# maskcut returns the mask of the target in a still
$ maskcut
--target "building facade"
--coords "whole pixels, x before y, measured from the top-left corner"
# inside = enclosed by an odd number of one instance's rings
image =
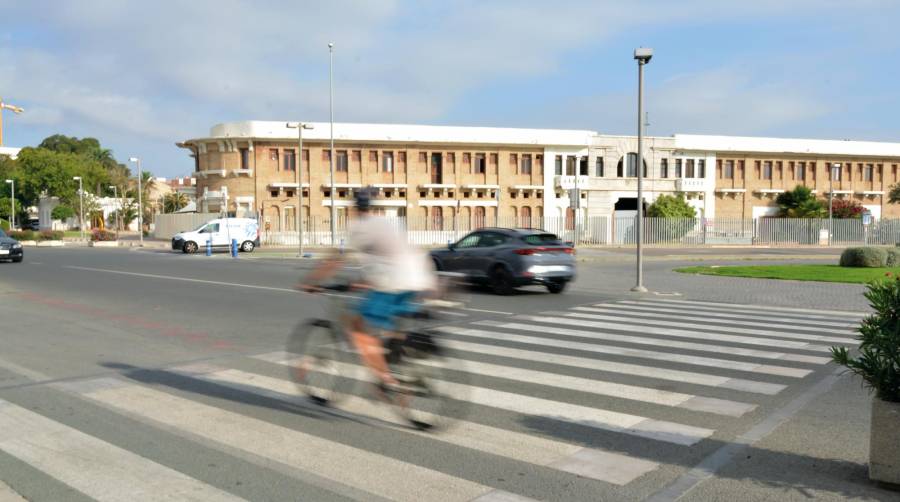
[[[303,153],[298,153],[297,129],[280,122],[251,121],[214,125],[209,136],[177,143],[195,159],[196,197],[199,211],[226,211],[239,216],[257,215],[269,231],[294,230],[298,213],[307,221],[329,219],[333,200],[338,221],[344,221],[353,202],[353,190],[370,184],[378,188],[381,196],[374,203],[383,214],[406,217],[434,229],[446,228],[451,220],[466,227],[497,224],[541,227],[547,218],[564,218],[633,215],[637,208],[637,137],[604,135],[592,131],[360,124],[334,124],[334,194],[330,177],[329,123],[314,123],[304,133]],[[701,217],[755,218],[776,213],[776,195],[799,185],[807,185],[822,199],[832,191],[830,167],[841,164],[833,185],[834,196],[858,200],[877,217],[900,217],[900,208],[886,203],[889,186],[897,182],[900,144],[888,143],[683,135],[644,138],[645,203],[663,194],[683,193]]]

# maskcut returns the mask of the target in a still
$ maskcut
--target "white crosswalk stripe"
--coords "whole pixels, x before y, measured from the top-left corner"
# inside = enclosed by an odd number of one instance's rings
[[[774,397],[827,368],[829,343],[849,344],[860,314],[661,299],[641,299],[574,307],[565,311],[515,315],[489,320],[452,319],[458,325],[438,327],[450,371],[431,383],[454,401],[471,403],[472,416],[454,417],[454,426],[441,434],[414,430],[391,407],[374,399],[368,385],[358,385],[326,411],[308,402],[283,370],[296,362],[296,355],[278,351],[167,368],[159,372],[224,392],[201,397],[176,385],[122,375],[42,384],[95,404],[101,411],[218,452],[349,499],[371,500],[516,502],[564,497],[568,489],[584,494],[603,483],[619,491],[641,478],[653,480],[696,453],[694,446],[731,431],[783,397]],[[241,500],[215,477],[176,471],[151,454],[146,457],[53,419],[55,415],[0,399],[0,451],[96,500]],[[403,448],[322,432],[320,415],[341,421],[349,434],[388,434],[412,445],[433,444],[481,462],[436,463]],[[488,458],[491,465],[508,466],[557,485],[537,497],[533,488],[518,490],[476,472]],[[356,361],[336,365],[343,377],[372,382],[374,376]],[[257,400],[280,404],[259,415],[245,411]],[[7,487],[0,472],[0,497],[17,497],[15,483]],[[299,413],[282,423],[277,414],[303,408],[315,418]],[[236,396],[227,406],[223,395]],[[439,364],[425,359],[418,364]]]

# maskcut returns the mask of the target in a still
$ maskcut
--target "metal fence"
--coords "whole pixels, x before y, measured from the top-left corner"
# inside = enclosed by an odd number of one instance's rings
[[[643,241],[647,246],[670,247],[731,245],[738,246],[814,246],[889,245],[900,243],[900,220],[880,220],[864,226],[862,219],[835,219],[830,227],[829,219],[802,219],[768,218],[749,219],[727,218],[696,219],[644,218]],[[636,244],[636,217],[612,218],[608,216],[593,216],[584,218],[563,217],[515,218],[455,218],[431,219],[412,217],[390,217],[397,231],[405,235],[409,243],[422,246],[438,246],[457,241],[472,230],[485,227],[528,228],[539,228],[558,235],[561,239],[580,245],[632,246]],[[331,244],[330,224],[327,218],[304,219],[304,244],[310,246],[327,246]],[[298,231],[262,231],[262,243],[271,246],[297,246],[299,242]],[[352,221],[340,220],[336,226],[336,246],[346,241]]]
[[[172,213],[168,214],[156,214],[154,217],[154,237],[160,239],[169,239],[177,233],[184,231],[193,230],[197,228],[201,225],[213,219],[220,217],[219,213]]]

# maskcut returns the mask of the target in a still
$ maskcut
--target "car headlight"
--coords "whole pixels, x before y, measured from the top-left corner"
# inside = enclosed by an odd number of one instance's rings
[[[22,247],[21,243],[13,243],[12,245],[12,249],[18,249],[22,248]]]

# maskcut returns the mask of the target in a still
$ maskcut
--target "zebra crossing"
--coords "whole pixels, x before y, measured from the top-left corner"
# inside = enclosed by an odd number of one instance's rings
[[[456,418],[453,428],[436,434],[410,429],[391,409],[372,401],[364,385],[327,410],[306,403],[285,371],[294,356],[279,351],[116,375],[47,382],[48,389],[97,408],[113,428],[138,423],[166,439],[239,459],[311,489],[296,500],[514,501],[615,499],[655,493],[692,466],[698,456],[735,437],[828,372],[830,345],[852,345],[860,314],[666,299],[638,299],[586,305],[566,309],[462,322],[440,328],[449,357],[460,371],[447,373],[437,385],[447,395],[470,406],[468,415]],[[34,409],[0,394],[0,459],[22,463],[91,500],[211,500],[282,499],[277,483],[253,493],[203,469],[185,469],[151,448],[123,444],[116,434],[105,435],[68,421],[64,414]],[[0,500],[28,498],[34,488],[4,477],[0,468]],[[371,378],[360,366],[344,363],[343,373],[361,381]]]

